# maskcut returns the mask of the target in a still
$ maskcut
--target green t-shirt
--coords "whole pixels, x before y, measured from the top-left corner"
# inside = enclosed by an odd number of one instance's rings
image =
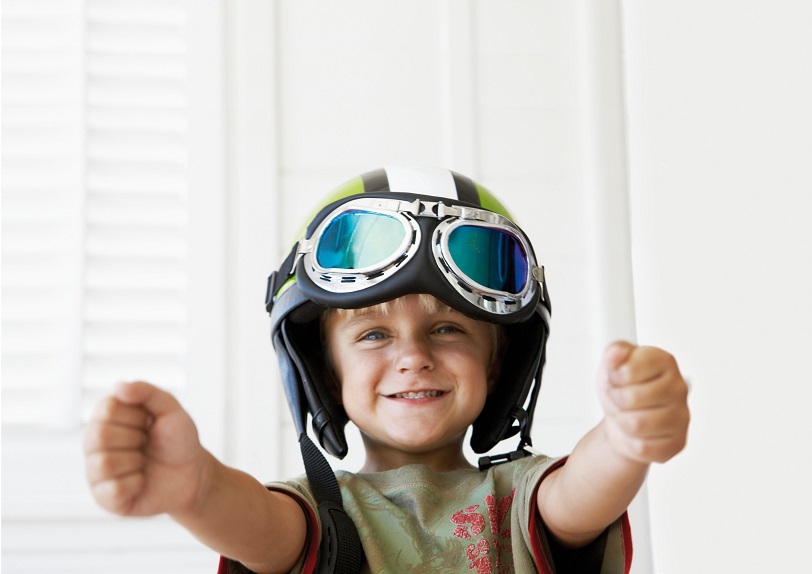
[[[356,525],[366,558],[363,572],[424,574],[465,573],[485,574],[578,571],[562,566],[560,552],[548,544],[536,510],[535,493],[543,477],[563,461],[540,456],[534,456],[495,466],[486,471],[467,469],[441,473],[422,465],[410,465],[391,471],[357,474],[341,471],[336,472],[346,512]],[[602,574],[624,573],[630,560],[631,544],[625,517],[615,524],[594,544],[576,552],[575,563],[592,562]],[[308,521],[318,524],[315,501],[305,476],[291,481],[269,484],[268,488],[287,492],[298,498],[309,511]],[[315,564],[318,538],[311,534],[307,548],[293,572],[310,572]],[[226,571],[230,573],[245,572],[244,568],[232,563]],[[573,560],[573,553],[567,553],[566,561]],[[557,570],[552,556],[559,561]]]

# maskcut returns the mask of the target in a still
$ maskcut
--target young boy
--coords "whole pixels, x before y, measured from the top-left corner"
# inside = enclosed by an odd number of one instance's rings
[[[667,461],[684,447],[688,428],[687,387],[673,358],[662,350],[617,341],[606,349],[599,372],[598,389],[605,416],[564,460],[528,455],[530,426],[539,386],[549,321],[549,294],[529,241],[490,192],[452,171],[387,169],[365,174],[342,187],[314,220],[269,285],[273,337],[294,419],[302,436],[309,413],[321,446],[339,458],[347,452],[343,429],[348,418],[360,429],[366,456],[359,473],[336,472],[344,507],[362,540],[366,572],[628,572],[632,548],[624,512],[642,484],[651,463]],[[327,562],[321,477],[266,485],[219,462],[200,445],[193,421],[172,396],[144,382],[118,385],[113,395],[99,405],[85,435],[88,478],[98,503],[113,512],[131,517],[166,513],[223,556],[221,572],[309,572]],[[487,452],[503,438],[520,433],[517,451],[483,461],[484,471],[472,467],[463,454],[463,439],[471,426],[474,451]]]

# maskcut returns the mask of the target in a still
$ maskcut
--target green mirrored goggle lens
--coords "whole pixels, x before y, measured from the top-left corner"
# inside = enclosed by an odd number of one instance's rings
[[[468,277],[477,283],[489,289],[515,294],[520,293],[525,287],[528,276],[528,259],[522,244],[512,234],[496,229],[478,226],[463,225],[452,229],[448,238],[449,255],[460,270]]]
[[[336,216],[328,225],[322,234],[316,250],[316,260],[321,267],[328,269],[359,269],[377,265],[394,255],[407,232],[402,223],[396,218],[385,214],[358,210],[349,210]]]

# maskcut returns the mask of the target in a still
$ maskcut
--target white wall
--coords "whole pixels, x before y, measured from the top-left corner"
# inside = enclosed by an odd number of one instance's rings
[[[812,163],[812,6],[803,2],[627,2],[625,6],[636,294],[640,338],[672,348],[692,380],[693,420],[688,449],[673,462],[652,471],[650,485],[654,543],[659,572],[798,572],[810,570],[806,548],[810,535],[812,460],[808,444],[812,434],[812,370],[809,359],[812,342]]]

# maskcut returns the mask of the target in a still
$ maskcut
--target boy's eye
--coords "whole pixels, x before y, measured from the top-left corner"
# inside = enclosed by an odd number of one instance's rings
[[[435,332],[439,334],[443,334],[460,332],[460,329],[453,325],[444,325],[437,328]]]
[[[384,339],[386,335],[380,331],[368,331],[361,336],[361,340],[377,340]]]

